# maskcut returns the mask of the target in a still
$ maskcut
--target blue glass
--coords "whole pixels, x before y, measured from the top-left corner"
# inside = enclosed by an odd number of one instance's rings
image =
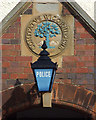
[[[51,88],[50,88],[52,91],[52,88],[55,76],[56,72],[54,69],[53,77],[51,85]]]
[[[51,79],[52,75],[53,69],[36,69],[34,70],[37,82],[38,90],[41,91],[49,91]]]

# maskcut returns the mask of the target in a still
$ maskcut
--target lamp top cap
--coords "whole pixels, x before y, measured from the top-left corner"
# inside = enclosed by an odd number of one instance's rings
[[[45,50],[46,49],[47,49],[46,41],[44,39],[43,45],[40,47]]]

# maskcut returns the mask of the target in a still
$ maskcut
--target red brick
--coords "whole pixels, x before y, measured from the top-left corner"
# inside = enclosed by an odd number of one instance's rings
[[[94,50],[94,45],[76,45],[75,48],[77,50],[82,50],[80,51],[85,50]]]
[[[89,34],[83,33],[81,35],[80,33],[80,38],[92,38],[94,37]]]
[[[72,68],[72,71],[70,72],[75,73],[88,73],[89,69],[88,71],[88,68]]]
[[[75,49],[74,51],[74,55],[76,55],[77,54]]]
[[[70,12],[66,9],[64,9],[64,14],[70,14]]]
[[[2,37],[4,39],[14,39],[14,33],[4,33]]]
[[[96,61],[94,64],[94,67],[96,67]]]
[[[21,28],[20,26],[18,32],[21,33]]]
[[[85,51],[76,51],[76,55],[79,56],[84,56],[85,55]]]
[[[89,50],[91,51],[85,51],[85,55],[88,56],[94,56],[94,50]]]
[[[29,80],[33,80],[34,79],[33,72],[29,74],[28,73],[28,78]]]
[[[7,53],[6,50],[3,50],[2,53],[3,56],[16,56],[20,55],[20,52],[18,51],[7,50]]]
[[[78,33],[79,34],[75,34],[75,39],[80,39],[80,34]]]
[[[20,28],[21,26],[21,22],[15,22],[14,26]]]
[[[29,61],[28,64],[27,64],[30,69],[31,65]]]
[[[82,83],[83,84],[88,84],[88,81],[87,80],[83,80]]]
[[[18,74],[13,73],[10,75],[10,79],[17,79],[18,78]]]
[[[23,62],[19,62],[19,66],[22,67],[31,67],[30,62],[24,61],[25,62],[21,61]]]
[[[9,67],[10,66],[10,62],[2,62],[2,67]]]
[[[17,22],[20,22],[21,20],[21,18],[19,16],[17,19]]]
[[[2,45],[2,50],[14,50],[15,48],[15,46],[13,45]]]
[[[79,21],[75,21],[75,25],[76,29],[78,27],[83,27],[81,23]]]
[[[23,79],[28,78],[28,74],[19,74],[19,78]]]
[[[76,62],[75,61],[73,62],[63,62],[63,66],[61,67],[65,68],[69,68],[76,67]]]
[[[15,50],[20,50],[21,46],[19,45],[15,45]]]
[[[94,61],[94,56],[82,56],[81,59],[83,61]]]
[[[15,39],[20,39],[20,34],[15,34]]]
[[[80,61],[80,57],[78,56],[68,56],[66,57],[67,56],[63,57],[63,62],[73,62]]]
[[[88,71],[90,73],[94,73],[94,69],[89,68]]]
[[[65,79],[64,82],[65,83],[71,84],[71,79]]]
[[[7,51],[6,53],[6,50],[3,50],[2,52],[2,56],[9,56],[11,54]]]
[[[9,56],[11,57],[7,56],[6,56],[1,58],[3,59],[1,60],[6,61],[15,61],[15,57]]]
[[[70,68],[68,68],[64,71],[67,73],[70,73],[70,71],[71,73]]]
[[[2,79],[9,79],[9,74],[4,74],[3,72],[2,77]]]
[[[77,33],[84,33],[85,31],[86,30],[82,27],[77,27],[76,30]]]
[[[32,73],[32,69],[30,68],[24,68],[24,73]]]
[[[77,62],[76,65],[78,67],[84,67],[85,63],[83,62]]]
[[[8,33],[17,33],[18,31],[18,27],[12,27],[14,26],[10,27],[9,28],[7,32]]]
[[[86,39],[86,44],[94,44],[95,43],[95,39],[93,38],[88,38],[90,39]]]
[[[0,45],[0,50],[2,50],[2,45]]]
[[[85,48],[87,50],[94,50],[94,47],[96,46],[92,45],[86,45]]]
[[[20,67],[15,68],[17,67],[10,67],[12,68],[8,68],[7,71],[7,72],[12,73],[23,73],[24,71],[24,69]]]
[[[10,66],[13,67],[20,67],[18,62],[16,61],[12,61],[14,62],[10,62]]]
[[[63,68],[58,68],[56,72],[59,73],[64,73],[65,71],[65,69]]]
[[[16,61],[32,61],[32,57],[21,56],[17,56],[16,59]]]

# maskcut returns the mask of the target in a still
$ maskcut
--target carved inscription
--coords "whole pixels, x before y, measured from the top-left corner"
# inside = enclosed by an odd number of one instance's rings
[[[31,20],[26,28],[25,36],[25,40],[27,44],[27,45],[31,51],[37,55],[40,53],[35,50],[40,49],[41,49],[39,45],[38,47],[38,41],[36,41],[37,38],[36,37],[38,36],[34,35],[36,36],[32,35],[39,30],[37,29],[40,29],[44,27],[44,28],[41,32],[41,33],[39,33],[39,36],[41,36],[42,40],[43,38],[40,34],[43,32],[43,36],[45,31],[44,30],[46,26],[45,27],[44,25],[45,23],[48,24],[46,23],[50,24],[47,28],[46,28],[48,32],[49,29],[48,28],[49,26],[51,30],[52,25],[58,26],[57,27],[57,28],[56,27],[54,28],[56,33],[56,30],[58,28],[58,31],[60,31],[59,37],[58,38],[55,34],[54,36],[53,33],[54,33],[54,30],[52,31],[52,35],[48,34],[49,35],[52,36],[53,35],[53,36],[55,40],[56,36],[57,38],[56,43],[57,43],[59,44],[55,47],[49,47],[48,50],[49,48],[49,52],[52,51],[51,57],[52,56],[54,56],[58,54],[63,51],[66,45],[68,38],[68,28],[66,24],[65,25],[64,20],[61,19],[60,16],[58,16],[50,14],[45,14],[38,16]],[[47,37],[46,36],[47,40],[49,40],[48,35]],[[51,38],[51,43],[53,43],[53,42]],[[39,25],[43,25],[44,26],[42,26]],[[49,33],[51,31],[50,29]],[[50,49],[51,48],[51,50]]]

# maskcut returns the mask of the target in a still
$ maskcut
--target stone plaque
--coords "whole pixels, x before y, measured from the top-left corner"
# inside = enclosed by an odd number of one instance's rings
[[[62,14],[62,10],[63,8],[61,4],[61,3],[40,3],[35,3],[33,4],[32,15],[21,15],[21,56],[32,56],[32,60],[33,62],[36,61],[39,55],[38,55],[41,50],[41,45],[45,39],[48,47],[48,49],[47,49],[50,54],[50,58],[51,57],[53,62],[57,62],[58,63],[58,67],[62,67],[62,56],[67,56],[74,55],[74,17],[71,15],[67,15],[63,16]],[[42,5],[42,9],[41,7]]]
[[[62,52],[65,48],[68,38],[68,28],[67,26],[60,16],[58,16],[50,14],[45,14],[38,16],[33,19],[29,22],[25,32],[25,40],[26,44],[33,54],[34,53],[35,55],[39,55],[40,51],[42,50],[41,47],[43,43],[44,39],[45,40],[47,45],[48,49],[47,49],[50,54],[51,58],[53,56],[55,56]]]

